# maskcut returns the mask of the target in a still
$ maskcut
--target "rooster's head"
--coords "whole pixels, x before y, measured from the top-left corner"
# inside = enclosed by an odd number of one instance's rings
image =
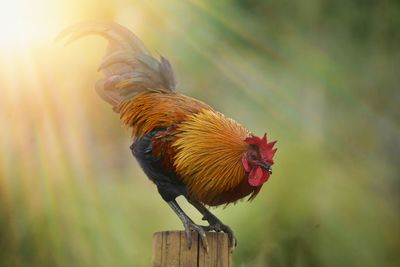
[[[273,158],[278,148],[273,148],[276,142],[275,141],[268,143],[266,133],[262,138],[252,135],[244,140],[249,146],[247,151],[243,154],[242,161],[244,168],[248,174],[248,181],[250,185],[256,187],[260,186],[267,181],[272,172],[271,166],[274,164]]]

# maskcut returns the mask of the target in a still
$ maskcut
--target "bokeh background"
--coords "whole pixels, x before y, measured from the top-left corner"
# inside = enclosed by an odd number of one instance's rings
[[[300,1],[254,0],[189,1],[81,0],[1,0],[0,5],[0,157],[0,266],[150,266],[152,233],[159,230],[182,229],[180,221],[158,195],[156,189],[146,178],[131,155],[129,133],[121,127],[117,115],[93,92],[94,84],[99,75],[96,70],[107,44],[99,37],[88,37],[66,47],[53,40],[66,26],[85,20],[116,21],[133,30],[155,54],[165,55],[173,63],[179,83],[179,90],[208,103],[260,135],[266,131],[272,139],[279,139],[274,174],[255,201],[213,211],[236,231],[239,243],[234,255],[235,266],[400,266],[400,164],[400,1],[304,0]],[[190,206],[182,204],[194,218],[201,218]]]

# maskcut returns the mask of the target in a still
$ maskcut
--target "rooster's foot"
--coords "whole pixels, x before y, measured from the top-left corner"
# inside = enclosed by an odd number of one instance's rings
[[[204,231],[209,231],[222,232],[228,234],[230,245],[231,250],[232,252],[237,245],[237,241],[235,236],[233,232],[230,227],[222,223],[217,217],[210,213],[206,214],[203,218],[203,220],[206,220],[209,224],[209,226],[203,226]]]
[[[188,248],[190,249],[192,245],[192,231],[193,231],[197,232],[201,241],[203,247],[206,251],[208,254],[209,250],[208,243],[205,231],[204,226],[198,225],[189,219],[189,220],[183,222],[185,230],[185,234],[186,234]]]
[[[203,229],[206,231],[225,232],[224,233],[228,234],[230,245],[231,253],[237,245],[237,241],[230,227],[224,224],[213,214],[201,203],[198,201],[188,198],[187,198],[190,203],[203,215],[202,219],[208,222],[210,226],[203,226]]]
[[[208,248],[208,244],[205,231],[202,226],[195,224],[180,207],[176,201],[172,200],[167,202],[170,206],[175,212],[181,220],[184,226],[187,239],[187,244],[189,249],[191,248],[192,244],[192,231],[196,231],[199,235],[203,247],[207,252],[207,254],[209,250]]]

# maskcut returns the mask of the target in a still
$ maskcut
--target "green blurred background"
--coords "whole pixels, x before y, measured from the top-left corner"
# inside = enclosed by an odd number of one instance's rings
[[[180,221],[158,195],[156,189],[146,178],[131,155],[129,133],[121,127],[117,116],[93,91],[94,84],[99,75],[96,70],[107,44],[100,37],[89,37],[66,47],[53,42],[55,36],[65,27],[83,20],[116,21],[133,30],[155,54],[165,55],[173,63],[181,92],[205,101],[260,135],[266,131],[272,139],[278,139],[278,151],[273,175],[255,201],[212,210],[235,230],[239,243],[234,253],[234,266],[400,266],[400,161],[400,1],[303,0],[299,1],[246,0],[138,1],[19,0],[1,2],[0,21],[3,29],[0,38],[0,266],[150,266],[152,232],[182,228]],[[182,204],[194,218],[201,218],[190,206]]]

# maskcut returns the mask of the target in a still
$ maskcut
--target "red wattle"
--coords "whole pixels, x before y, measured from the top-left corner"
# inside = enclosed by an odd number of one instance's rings
[[[258,166],[253,168],[252,169],[249,174],[249,177],[248,181],[251,186],[259,186],[266,182],[268,179],[270,174],[264,169],[262,167]]]
[[[254,167],[249,174],[249,180],[248,180],[250,185],[254,186],[258,186],[260,184],[262,177],[263,174],[262,169],[261,167]]]

